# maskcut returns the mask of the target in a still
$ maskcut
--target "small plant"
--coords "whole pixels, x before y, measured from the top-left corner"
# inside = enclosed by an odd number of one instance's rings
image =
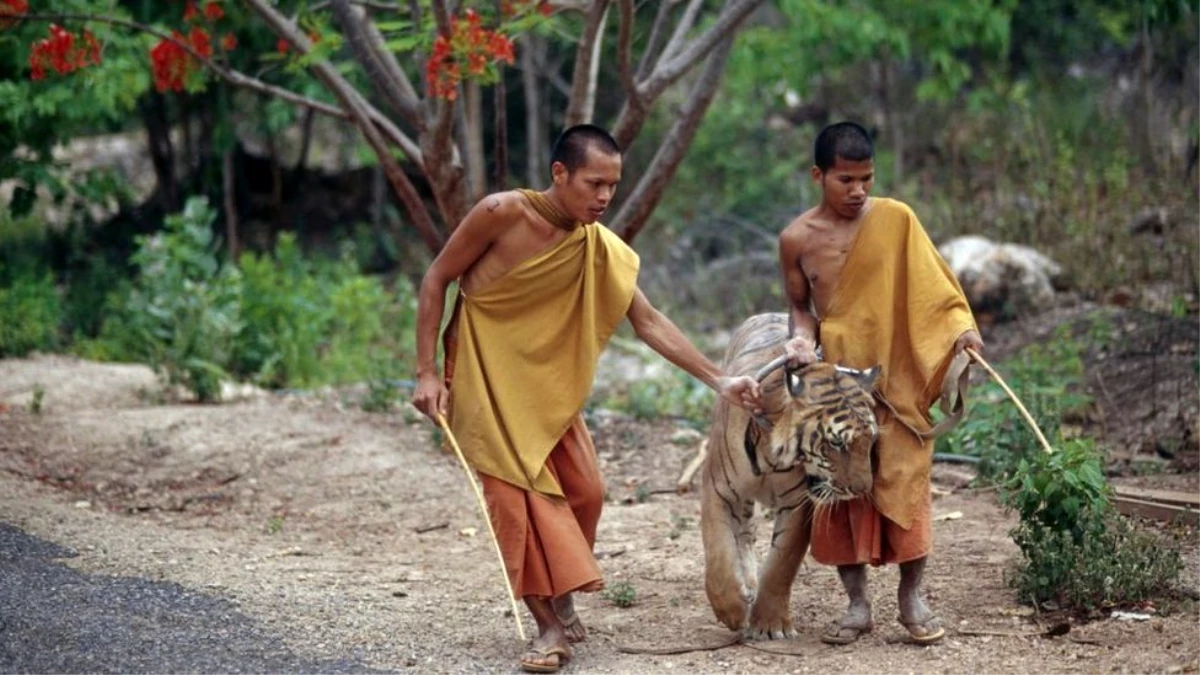
[[[266,533],[272,535],[280,533],[284,527],[285,518],[280,515],[274,515],[269,518],[266,525]]]
[[[30,412],[34,415],[40,415],[43,407],[43,401],[45,393],[45,389],[41,383],[36,383],[33,388],[32,395],[29,406]]]
[[[1044,453],[1022,462],[1004,486],[1004,503],[1018,512],[1022,521],[1011,533],[1022,555],[1008,579],[1021,601],[1040,606],[1052,603],[1059,609],[1094,610],[1147,600],[1172,588],[1183,566],[1177,549],[1162,544],[1156,535],[1140,531],[1112,508],[1099,456],[1090,442],[1074,440],[1052,453]]]
[[[368,412],[387,412],[392,410],[399,399],[398,390],[390,379],[373,377],[367,381],[367,392],[360,404],[361,409]]]
[[[635,488],[634,499],[636,503],[645,503],[650,498],[650,490],[648,486],[644,484],[640,484]]]
[[[627,608],[632,606],[636,603],[637,597],[637,592],[632,583],[626,580],[622,580],[614,583],[602,592],[602,596],[608,601],[614,605],[621,608]]]
[[[690,517],[679,515],[675,515],[672,520],[672,529],[669,531],[668,536],[671,540],[675,540],[679,538],[685,530],[690,527],[692,521]]]

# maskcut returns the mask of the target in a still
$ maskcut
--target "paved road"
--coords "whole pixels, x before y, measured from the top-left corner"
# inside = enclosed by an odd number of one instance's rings
[[[27,534],[0,521],[0,673],[352,673],[379,672],[351,659],[312,660],[298,657],[225,599],[192,591],[177,584],[144,579],[82,574],[56,561],[75,553]]]

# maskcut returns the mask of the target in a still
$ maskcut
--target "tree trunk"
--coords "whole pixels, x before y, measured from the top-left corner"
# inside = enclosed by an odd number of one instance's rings
[[[472,80],[463,85],[463,123],[461,127],[464,136],[462,146],[465,150],[466,167],[468,172],[468,183],[471,203],[479,202],[488,192],[485,151],[483,113],[483,94],[479,82]]]
[[[151,92],[138,103],[146,133],[152,164],[156,177],[156,197],[164,213],[173,213],[180,209],[179,189],[175,167],[175,155],[170,133],[170,125],[164,97],[156,92]]]
[[[905,138],[902,120],[903,115],[898,109],[900,104],[896,99],[895,92],[893,66],[885,53],[878,63],[880,71],[880,87],[882,102],[893,149],[893,167],[892,171],[893,189],[898,188],[902,184],[904,176],[904,169]]]
[[[236,200],[234,152],[236,148],[236,144],[223,153],[222,162],[222,186],[224,215],[226,228],[226,246],[230,263],[236,265],[240,254],[239,229],[239,220]]]
[[[589,12],[583,35],[577,47],[571,94],[564,120],[564,128],[593,121],[595,98],[603,33],[606,22],[610,0],[595,0]]]
[[[538,80],[537,63],[541,62],[544,50],[544,41],[539,37],[531,33],[524,37],[524,48],[520,50],[522,74],[522,84],[525,107],[526,145],[527,156],[526,167],[526,182],[528,187],[535,189],[545,181],[549,173],[546,165],[549,152],[549,144],[542,114],[543,103]]]
[[[720,85],[736,35],[731,33],[716,45],[705,61],[704,68],[699,78],[693,86],[688,98],[681,108],[675,122],[662,142],[654,157],[626,202],[622,206],[613,224],[614,229],[619,228],[624,241],[631,242],[647,223],[685,155]]]

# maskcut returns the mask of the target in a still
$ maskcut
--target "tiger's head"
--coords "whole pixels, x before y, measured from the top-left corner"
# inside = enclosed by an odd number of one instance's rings
[[[787,387],[787,397],[769,432],[770,464],[774,472],[799,466],[803,469],[811,498],[819,504],[854,498],[870,492],[873,481],[871,453],[879,434],[874,408],[873,389],[880,372],[879,366],[862,371],[817,361],[792,374],[781,368]]]

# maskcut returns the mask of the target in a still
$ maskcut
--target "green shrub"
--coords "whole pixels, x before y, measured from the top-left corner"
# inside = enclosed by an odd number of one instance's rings
[[[17,272],[6,285],[0,285],[0,357],[23,356],[34,350],[52,350],[59,345],[59,329],[62,319],[63,312],[61,299],[52,275],[48,272]]]
[[[241,260],[243,279],[242,317],[244,324],[238,337],[231,368],[236,373],[272,387],[297,387],[391,378],[405,367],[404,359],[413,352],[413,332],[416,312],[415,295],[406,279],[398,278],[394,292],[389,292],[378,278],[361,274],[353,250],[347,248],[337,261],[305,259],[293,234],[282,234],[273,255],[246,254]],[[398,354],[402,361],[390,363]]]
[[[202,401],[214,400],[220,395],[220,382],[228,377],[225,369],[241,326],[240,310],[241,276],[235,268],[222,265],[217,256],[217,247],[211,226],[216,216],[204,198],[191,198],[182,213],[167,217],[164,232],[137,238],[138,248],[131,259],[139,272],[118,316],[107,322],[102,334],[113,344],[126,345],[135,357],[145,359],[170,384],[184,386]]]
[[[1090,442],[1078,441],[1065,444],[1053,453],[1042,453],[1021,463],[1004,486],[1003,501],[1020,515],[1020,523],[1011,533],[1022,554],[1007,580],[1017,592],[1019,600],[1040,606],[1052,602],[1060,609],[1093,610],[1146,600],[1168,591],[1177,579],[1182,566],[1178,550],[1162,544],[1157,536],[1141,531],[1112,508],[1100,458]]]

